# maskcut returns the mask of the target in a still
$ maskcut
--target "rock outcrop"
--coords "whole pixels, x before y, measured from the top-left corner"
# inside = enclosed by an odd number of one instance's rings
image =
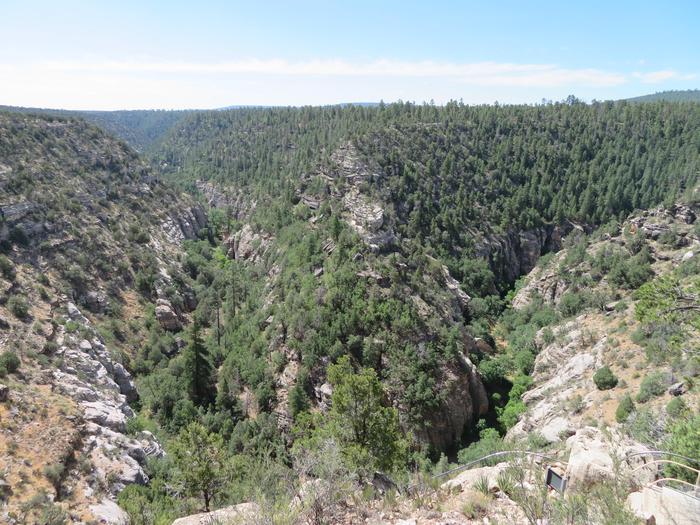
[[[200,231],[207,227],[208,222],[204,209],[199,206],[193,206],[191,207],[182,209],[171,212],[170,216],[161,223],[161,227],[170,243],[177,245],[186,240],[196,239]]]
[[[158,299],[155,308],[155,315],[157,320],[163,329],[169,331],[178,331],[182,329],[182,324],[170,301],[166,299]]]
[[[548,225],[526,231],[512,231],[505,234],[489,234],[482,236],[475,232],[476,246],[475,255],[487,260],[498,281],[511,283],[516,281],[519,277],[528,273],[533,269],[542,255],[546,253],[558,251],[562,248],[564,237],[575,229],[584,230],[570,222],[566,222],[561,225]]]
[[[255,264],[261,261],[274,240],[272,236],[263,232],[255,232],[250,224],[245,224],[242,229],[228,237],[225,242],[228,249],[227,257],[237,260],[246,261]]]
[[[260,507],[254,503],[244,503],[223,508],[210,512],[197,514],[177,519],[171,525],[208,525],[216,523],[239,524],[257,523],[261,513]]]
[[[114,496],[128,484],[133,483],[144,484],[149,480],[142,467],[150,456],[160,457],[165,453],[151,433],[143,432],[134,437],[125,435],[127,420],[135,415],[126,401],[136,399],[136,388],[128,371],[112,358],[103,341],[91,323],[74,304],[68,302],[66,320],[78,328],[69,332],[64,324],[59,326],[56,336],[57,349],[56,356],[60,358],[60,368],[54,371],[54,388],[59,392],[75,400],[82,410],[85,423],[83,430],[83,454],[91,459],[93,477]]]
[[[605,436],[601,430],[593,427],[583,427],[566,441],[566,447],[570,452],[566,470],[567,488],[573,490],[580,490],[588,488],[604,480],[621,479],[628,477],[634,472],[632,481],[638,484],[643,484],[654,480],[657,467],[637,469],[652,460],[652,456],[643,454],[649,451],[647,447],[624,438],[618,434]]]
[[[675,490],[671,487],[650,486],[642,489],[629,495],[627,499],[627,505],[634,514],[645,523],[659,525],[697,525],[700,521],[700,500],[695,495]]]
[[[575,319],[558,328],[557,332],[567,335],[548,344],[544,344],[544,329],[539,332],[535,342],[543,348],[536,358],[532,375],[534,387],[523,395],[522,399],[528,408],[526,415],[508,432],[509,437],[524,437],[531,432],[538,431],[548,442],[558,442],[572,434],[574,430],[572,414],[563,413],[562,409],[576,396],[579,391],[595,392],[596,388],[592,380],[593,372],[603,364],[602,355],[607,343],[607,335],[598,336],[585,329],[581,319]],[[580,402],[584,404],[590,403],[583,396]],[[590,339],[595,335],[595,340]]]
[[[429,443],[434,449],[444,451],[461,439],[467,425],[474,423],[477,419],[488,411],[488,396],[474,365],[463,353],[458,362],[446,366],[442,371],[441,383],[438,389],[445,394],[439,405],[427,417],[426,426],[415,433],[419,441]]]

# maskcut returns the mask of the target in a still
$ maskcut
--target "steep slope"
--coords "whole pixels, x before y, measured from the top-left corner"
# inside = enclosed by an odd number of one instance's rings
[[[378,165],[377,177],[368,182],[364,191],[385,204],[387,215],[395,218],[397,235],[429,247],[467,287],[467,293],[477,294],[480,283],[471,283],[475,259],[487,258],[496,282],[482,284],[492,292],[505,292],[517,276],[530,270],[538,255],[558,246],[556,227],[570,229],[567,220],[594,226],[626,215],[635,209],[655,206],[665,199],[670,203],[697,182],[699,109],[695,104],[652,103],[640,106],[622,102],[588,105],[575,102],[542,106],[469,107],[453,102],[444,107],[398,104],[362,107],[259,109],[199,113],[187,119],[167,137],[152,157],[168,175],[194,188],[197,180],[209,181],[245,194],[258,203],[293,203],[300,181],[328,162],[337,150],[350,142],[364,161]]]
[[[132,430],[129,421],[135,415],[129,404],[137,401],[138,394],[129,368],[153,306],[162,284],[181,273],[177,261],[182,239],[194,237],[206,224],[201,208],[161,184],[127,146],[81,120],[0,113],[0,232],[2,283],[0,342],[3,399],[0,411],[3,423],[0,441],[5,506],[2,520],[11,523],[20,516],[33,522],[67,511],[87,521],[118,510],[111,499],[129,483],[144,483],[149,479],[143,468],[148,457],[162,455],[162,448],[151,433]],[[180,289],[173,289],[171,299],[187,292],[184,280]]]
[[[538,350],[532,375],[533,386],[521,397],[527,410],[509,434],[515,436],[537,431],[549,442],[558,442],[588,423],[614,427],[621,423],[632,437],[656,448],[663,448],[666,435],[682,415],[672,405],[684,406],[690,413],[697,411],[699,396],[693,386],[698,367],[696,295],[700,239],[696,225],[699,208],[695,205],[678,204],[667,208],[661,207],[633,215],[620,225],[613,225],[588,238],[582,237],[532,272],[512,300],[515,309],[554,308],[564,319],[540,330],[533,341]],[[593,376],[604,367],[612,371],[612,378],[605,385]],[[628,395],[637,402],[618,412],[618,407]]]

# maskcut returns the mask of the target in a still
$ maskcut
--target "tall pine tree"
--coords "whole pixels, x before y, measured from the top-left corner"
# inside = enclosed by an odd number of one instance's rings
[[[184,375],[187,391],[192,402],[198,406],[205,406],[211,403],[213,399],[214,385],[213,368],[208,351],[201,336],[201,330],[199,325],[199,321],[195,318],[190,329],[190,339],[183,353],[184,361]]]

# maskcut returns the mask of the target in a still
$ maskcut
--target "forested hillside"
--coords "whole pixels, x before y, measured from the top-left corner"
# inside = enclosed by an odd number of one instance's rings
[[[572,97],[564,103],[538,106],[391,105],[242,109],[194,113],[151,122],[164,135],[145,158],[81,119],[0,114],[0,172],[3,196],[0,264],[5,341],[22,341],[0,356],[0,374],[11,389],[2,417],[16,407],[27,407],[1,437],[15,453],[7,458],[13,517],[69,510],[102,517],[117,501],[135,524],[161,524],[195,511],[248,502],[261,521],[353,523],[389,508],[435,509],[450,491],[427,496],[450,462],[465,462],[501,448],[544,451],[560,458],[592,418],[649,447],[674,438],[673,449],[689,453],[676,425],[694,425],[696,357],[685,349],[695,339],[694,315],[673,316],[652,306],[655,301],[695,301],[696,193],[700,171],[700,105],[695,103],[583,104]],[[33,448],[16,443],[15,433],[32,434],[31,411],[47,410],[39,429],[63,428],[67,436],[50,456],[64,466],[54,470],[40,461],[30,475],[38,495],[21,491]],[[468,501],[458,515],[481,518],[489,505],[519,519],[526,510],[529,491],[499,477],[500,500]],[[664,408],[656,400],[636,412],[620,392],[656,399],[682,376],[687,400],[664,425],[642,426]],[[616,508],[618,523],[635,523],[622,508],[626,491],[585,493],[592,508]],[[638,372],[628,375],[611,339],[590,334],[613,325]],[[557,367],[572,387],[551,402],[548,371]],[[594,410],[612,400],[623,407],[619,422]],[[117,121],[143,135],[148,119],[125,118]],[[664,366],[664,378],[641,379]],[[675,320],[689,325],[682,333],[671,330]],[[640,332],[623,338],[634,321]],[[661,205],[650,217],[638,211]],[[202,201],[196,206],[182,189]]]
[[[631,102],[657,102],[661,101],[674,102],[700,102],[700,90],[673,90],[669,91],[663,91],[652,94],[629,98],[625,100]]]
[[[565,103],[542,106],[469,107],[454,103],[441,107],[400,104],[365,107],[236,110],[194,114],[174,130],[150,158],[163,174],[216,205],[211,215],[215,238],[189,244],[185,266],[198,283],[197,329],[207,334],[198,349],[214,366],[200,367],[202,391],[179,387],[178,366],[149,360],[150,342],[139,358],[145,415],[185,440],[198,421],[224,444],[259,482],[241,479],[219,496],[228,501],[263,501],[297,489],[274,484],[299,466],[302,455],[312,456],[327,438],[337,444],[346,469],[363,479],[372,470],[392,471],[398,479],[446,451],[465,460],[501,442],[496,437],[515,424],[526,408],[520,399],[529,387],[538,347],[533,341],[536,331],[604,301],[598,295],[567,297],[561,311],[545,308],[503,313],[514,279],[533,268],[540,256],[563,247],[566,234],[582,235],[602,224],[623,220],[632,210],[692,197],[700,172],[700,106],[692,103],[583,104],[572,98]],[[636,253],[614,261],[620,287],[637,288],[653,275],[645,258]],[[363,419],[375,414],[361,434],[347,403],[362,391],[368,396]],[[275,482],[267,477],[269,455],[275,456]],[[257,496],[254,487],[262,482],[270,488]],[[385,429],[373,434],[372,424]]]
[[[1,111],[48,115],[67,118],[72,117],[82,118],[91,123],[101,128],[112,135],[123,140],[136,150],[143,153],[158,143],[161,138],[166,135],[168,131],[185,117],[194,112],[187,110],[133,110],[111,111],[89,111],[49,109],[4,106],[0,106]]]

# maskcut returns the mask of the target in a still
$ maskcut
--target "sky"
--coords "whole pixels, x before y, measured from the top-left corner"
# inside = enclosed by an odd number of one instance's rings
[[[543,99],[560,100],[571,94],[587,101],[622,98],[671,89],[700,88],[700,2],[694,1],[505,1],[306,1],[212,1],[0,0],[0,105],[74,109],[149,109],[214,108],[235,105],[303,105],[404,100],[441,103],[460,99],[467,103],[537,103]]]

